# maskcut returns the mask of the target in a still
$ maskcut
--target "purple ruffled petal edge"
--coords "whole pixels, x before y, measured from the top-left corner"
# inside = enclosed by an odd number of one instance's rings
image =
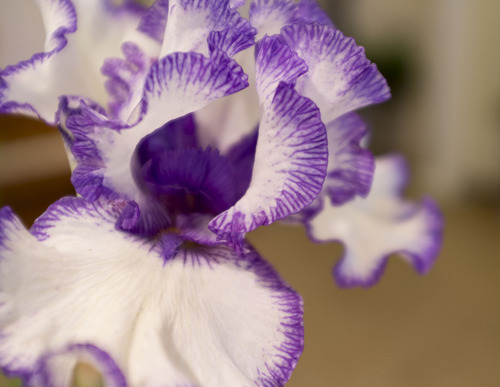
[[[70,0],[56,0],[60,6],[66,13],[67,18],[66,23],[55,30],[50,37],[51,46],[53,46],[52,51],[35,53],[31,58],[6,67],[0,71],[0,114],[23,112],[29,112],[34,114],[43,120],[34,107],[26,103],[21,103],[14,101],[5,101],[5,92],[8,88],[8,84],[5,80],[6,77],[19,73],[26,69],[34,68],[40,63],[45,61],[62,50],[68,43],[66,35],[76,32],[77,28],[77,17],[75,8]]]

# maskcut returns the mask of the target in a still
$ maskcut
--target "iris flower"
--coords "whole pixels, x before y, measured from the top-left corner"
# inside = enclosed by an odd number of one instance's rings
[[[109,0],[37,0],[46,30],[45,51],[0,71],[0,112],[30,114],[58,127],[64,138],[73,169],[72,182],[79,196],[63,198],[51,205],[28,231],[7,206],[0,211],[0,366],[9,375],[23,378],[29,385],[68,385],[76,362],[86,361],[100,371],[109,386],[237,386],[244,385],[279,386],[287,382],[304,347],[302,299],[245,240],[245,233],[280,220],[304,224],[313,240],[344,242],[345,254],[333,273],[341,286],[370,286],[378,280],[389,254],[400,252],[421,274],[431,267],[440,246],[442,219],[432,199],[418,204],[406,201],[401,197],[407,174],[401,157],[393,155],[376,160],[363,145],[368,129],[355,110],[390,98],[387,82],[357,44],[337,30],[313,0],[254,0],[245,8],[241,0],[158,0],[148,9],[126,0],[119,6]]]

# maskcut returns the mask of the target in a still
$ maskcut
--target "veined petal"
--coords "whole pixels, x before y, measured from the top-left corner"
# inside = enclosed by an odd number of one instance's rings
[[[59,97],[63,95],[81,95],[96,101],[104,106],[108,97],[104,88],[104,76],[99,72],[105,57],[119,57],[121,44],[129,40],[140,44],[143,49],[155,49],[147,39],[135,30],[143,9],[129,1],[117,6],[106,0],[82,0],[70,2],[69,0],[39,0],[38,2],[46,29],[45,52],[35,54],[31,59],[6,68],[0,74],[0,112],[19,112],[32,115],[36,115],[50,123],[54,123]]]
[[[376,103],[382,102],[390,98],[390,92],[386,81],[374,65],[365,57],[364,48],[356,45],[354,39],[345,37],[341,31],[317,24],[298,24],[284,27],[281,34],[290,47],[307,63],[309,71],[297,80],[297,89],[300,93],[314,101],[320,109],[323,121],[327,123],[348,112]]]
[[[133,151],[142,138],[170,121],[199,109],[213,100],[235,92],[247,86],[246,77],[236,63],[224,54],[219,52],[210,59],[195,53],[175,53],[164,58],[153,65],[148,74],[144,88],[144,94],[137,113],[139,117],[136,124],[126,125],[112,121],[84,106],[74,114],[70,113],[66,121],[66,126],[74,135],[73,153],[79,164],[74,173],[73,182],[77,191],[88,200],[95,200],[100,194],[92,189],[93,194],[82,192],[86,184],[87,173],[79,174],[79,167],[84,172],[87,164],[92,168],[92,178],[97,174],[102,181],[102,185],[134,201],[138,191],[131,173],[130,164]],[[92,154],[99,156],[89,158],[79,150],[80,146],[93,149]]]
[[[152,65],[156,60],[145,54],[135,43],[127,42],[122,45],[122,50],[124,58],[107,58],[104,63],[101,69],[102,74],[110,78],[104,83],[110,99],[108,103],[109,116],[127,122],[134,109],[140,101],[143,94],[144,83],[147,75]]]
[[[165,260],[154,240],[141,239],[115,230],[116,213],[111,209],[76,198],[65,198],[54,204],[35,223],[30,234],[7,207],[0,211],[0,272],[1,282],[0,327],[0,365],[12,375],[32,379],[40,369],[40,363],[52,363],[42,368],[49,372],[47,380],[64,381],[76,360],[81,360],[82,351],[93,356],[98,369],[119,378],[117,367],[131,385],[199,385],[210,386],[233,385],[283,385],[288,379],[302,350],[303,341],[302,308],[300,297],[282,281],[272,268],[253,251],[242,260],[226,247],[181,247],[173,258]]]
[[[325,177],[328,156],[325,127],[321,121],[318,109],[309,99],[302,97],[294,90],[293,86],[282,83],[277,89],[273,101],[265,109],[259,130],[252,179],[247,192],[233,207],[219,215],[210,223],[209,228],[236,248],[241,251],[244,234],[262,225],[266,225],[299,211],[313,201],[320,191]]]
[[[155,0],[155,1],[142,18],[139,24],[138,29],[142,32],[149,36],[161,44],[165,33],[165,28],[167,23],[169,8],[169,0]]]
[[[309,220],[309,233],[313,240],[321,242],[332,241],[341,241],[345,247],[345,254],[334,269],[334,276],[340,286],[350,287],[355,286],[371,286],[378,281],[383,272],[389,256],[394,253],[400,253],[402,257],[414,266],[418,273],[423,274],[430,269],[440,250],[442,239],[443,218],[435,203],[427,198],[419,205],[402,199],[401,197],[407,173],[404,161],[400,156],[387,156],[377,160],[372,190],[366,199],[358,198],[341,206],[333,206],[326,196],[323,200],[323,207],[318,214]]]
[[[362,147],[360,143],[368,133],[368,129],[366,124],[357,113],[349,113],[331,122],[327,126],[328,143],[329,153],[328,172],[323,189],[328,195],[333,205],[340,205],[352,199],[356,196],[365,197],[369,194],[375,167],[375,163],[374,158],[370,151]]]
[[[209,45],[207,39],[211,37],[210,44],[213,48],[224,51],[230,56],[243,49],[252,45],[254,41],[255,30],[236,10],[232,8],[229,0],[170,0],[168,18],[166,25],[160,57],[178,51],[194,51],[205,55],[209,55]]]
[[[290,0],[254,0],[250,6],[249,15],[250,21],[253,26],[257,28],[258,32],[256,40],[260,40],[264,36],[278,34],[283,27],[289,25],[297,23],[310,23],[315,22],[333,27],[328,15],[320,8],[315,0],[302,0],[298,1]]]
[[[275,36],[271,37],[265,36],[259,43],[257,47],[256,68],[256,86],[259,99],[261,104],[269,104],[272,100],[278,86],[281,82],[292,84],[298,77],[307,72],[308,68],[305,62],[293,51],[289,47],[280,36]]]

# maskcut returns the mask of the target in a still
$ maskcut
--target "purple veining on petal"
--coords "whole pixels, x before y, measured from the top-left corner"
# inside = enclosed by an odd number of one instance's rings
[[[251,23],[259,32],[258,36],[271,35],[277,34],[283,26],[297,22],[298,10],[298,5],[292,0],[256,0],[251,3],[249,11],[249,19]]]
[[[63,197],[48,207],[44,214],[35,220],[30,229],[30,233],[40,241],[45,240],[50,237],[51,229],[55,227],[62,217],[70,217],[77,218],[82,215],[98,218],[114,225],[119,214],[119,210],[111,205],[106,206],[90,203],[81,198],[73,197]]]
[[[329,196],[333,204],[340,205],[352,199],[356,196],[366,197],[370,190],[375,166],[375,162],[372,153],[360,145],[361,140],[367,135],[368,130],[367,126],[361,118],[356,113],[349,113],[339,118],[327,125],[327,129],[329,148],[329,157],[328,174],[323,188]]]
[[[230,250],[224,247],[199,247],[192,249],[180,249],[184,254],[184,263],[194,267],[205,265],[211,266],[226,261],[230,261],[243,270],[255,273],[261,286],[278,293],[274,298],[274,304],[288,316],[280,325],[280,329],[284,334],[286,340],[274,349],[278,352],[266,363],[265,368],[258,370],[258,379],[254,381],[256,385],[265,386],[283,386],[289,379],[303,350],[304,342],[303,313],[303,305],[301,297],[283,280],[272,266],[260,257],[251,246],[247,244],[248,253],[242,259],[229,254]]]
[[[152,59],[146,56],[138,46],[131,42],[127,42],[122,45],[122,51],[125,59],[117,58],[107,58],[104,63],[101,69],[102,74],[109,77],[105,84],[107,91],[111,98],[108,104],[111,117],[119,117],[122,110],[128,106],[130,111],[134,108],[133,103],[138,103],[141,95],[143,83],[147,73],[153,63]],[[129,117],[121,117],[126,120]]]
[[[70,355],[74,354],[79,357],[89,357],[94,362],[99,365],[98,371],[102,374],[104,381],[108,387],[127,387],[127,382],[124,375],[116,363],[109,354],[93,344],[88,343],[68,344],[64,349],[48,353],[41,357],[37,365],[33,375],[30,376],[29,381],[37,383],[32,385],[56,386],[53,373],[57,370],[51,370],[51,362],[56,361],[59,356]]]
[[[241,252],[244,233],[286,217],[301,210],[312,202],[320,192],[325,178],[328,158],[326,132],[318,110],[314,103],[296,92],[291,84],[281,83],[278,87],[272,103],[265,112],[260,126],[252,181],[245,195],[231,208],[218,216],[210,223],[209,228]]]
[[[245,24],[245,28],[234,29],[236,28],[230,28],[218,31],[211,31],[208,36],[207,40],[210,52],[217,49],[227,53],[228,56],[232,57],[237,53],[255,44],[254,38],[257,31],[251,27],[245,19],[242,19],[240,24]]]
[[[237,63],[220,50],[215,50],[209,59],[200,54],[192,52],[188,53],[173,53],[158,61],[151,67],[144,86],[144,93],[140,109],[139,121],[148,113],[149,100],[161,100],[163,94],[168,93],[174,94],[180,90],[185,92],[196,87],[195,95],[190,105],[196,106],[203,100],[203,105],[209,101],[232,94],[248,86],[248,77]],[[184,115],[193,112],[194,108],[190,108],[186,106],[180,115]]]
[[[297,90],[315,101],[322,113],[323,121],[328,122],[350,111],[387,100],[391,95],[386,81],[374,65],[366,58],[363,47],[357,46],[353,38],[347,38],[338,30],[314,23],[315,24],[299,24],[288,26],[282,29],[281,35],[290,46],[309,66],[309,72],[297,80]]]
[[[230,56],[243,49],[252,45],[254,41],[255,30],[246,19],[242,18],[238,12],[230,6],[230,0],[170,0],[170,11],[168,16],[172,26],[167,22],[162,50],[162,54],[185,50],[207,53],[207,38],[211,47],[224,51]]]
[[[327,13],[320,7],[316,0],[302,0],[298,2],[298,13],[297,20],[289,24],[302,23],[311,23],[316,22],[316,23],[328,26],[332,28],[335,28]]]
[[[77,192],[88,201],[96,201],[100,196],[104,195],[110,198],[116,196],[116,193],[103,185],[103,181],[105,168],[105,164],[93,135],[98,128],[105,127],[109,130],[120,129],[120,124],[106,119],[101,110],[94,106],[90,106],[83,100],[74,100],[72,101],[62,97],[58,114],[61,120],[60,127],[60,131],[66,134],[66,142],[70,142],[69,146],[72,153],[78,163],[72,173],[71,180]],[[76,101],[79,104],[74,107]]]
[[[184,242],[183,238],[174,233],[170,232],[165,232],[158,235],[155,239],[155,244],[154,248],[158,255],[162,258],[165,263],[175,257],[177,253],[179,248],[182,244]]]
[[[265,34],[270,35],[278,34],[282,27],[289,25],[300,23],[310,23],[315,22],[332,27],[334,27],[327,14],[320,7],[315,0],[302,0],[298,1],[290,0],[257,0],[251,3],[249,12],[251,24],[257,28],[259,32],[259,37],[263,37]]]
[[[54,55],[61,51],[67,44],[67,39],[66,35],[73,33],[77,30],[77,17],[75,9],[70,0],[53,0],[51,4],[56,4],[57,12],[61,12],[65,16],[57,18],[62,22],[56,29],[47,33],[51,36],[46,41],[46,51],[34,54],[29,60],[22,61],[14,65],[10,65],[0,71],[0,113],[21,113],[34,114],[50,123],[52,122],[51,118],[41,117],[35,108],[29,104],[19,101],[9,100],[7,94],[9,87],[8,78],[34,68],[44,62],[47,61]]]
[[[293,84],[298,77],[307,72],[308,68],[306,64],[295,52],[291,50],[287,43],[279,36],[268,37],[266,36],[257,44],[256,51],[256,86],[261,104],[265,102],[269,102],[274,98],[274,94],[280,82]]]
[[[21,228],[20,222],[10,207],[2,207],[0,210],[0,250],[4,250],[9,248],[7,244],[8,234],[12,227],[17,230]]]
[[[169,7],[169,0],[156,0],[143,17],[139,23],[138,30],[144,33],[157,41],[161,43],[163,40],[166,24],[167,24]]]

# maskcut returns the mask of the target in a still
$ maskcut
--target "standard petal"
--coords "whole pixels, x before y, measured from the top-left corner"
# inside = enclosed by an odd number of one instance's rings
[[[160,57],[178,51],[194,51],[205,55],[209,55],[209,43],[214,48],[224,51],[230,56],[253,44],[256,31],[236,10],[232,8],[229,0],[170,0],[169,5],[168,20],[166,25]]]
[[[442,239],[443,218],[435,203],[427,198],[420,205],[402,199],[402,191],[407,174],[404,160],[398,156],[388,156],[377,160],[372,190],[366,199],[358,198],[341,206],[333,206],[328,198],[323,198],[323,206],[319,212],[309,220],[308,229],[312,239],[319,242],[340,241],[345,245],[345,254],[334,269],[334,275],[339,285],[344,287],[361,286],[367,287],[376,283],[382,274],[389,256],[394,253],[400,253],[402,257],[414,266],[418,273],[423,274],[430,269],[440,250]]]
[[[322,25],[314,23],[315,24],[298,24],[284,27],[281,34],[290,47],[307,63],[309,71],[297,80],[297,89],[300,93],[314,101],[320,109],[323,121],[327,123],[348,112],[376,103],[382,102],[390,98],[390,92],[386,80],[379,72],[375,64],[371,63],[366,57],[363,48],[357,45],[353,39],[345,37],[341,31]]]
[[[74,137],[72,152],[79,163],[74,172],[72,180],[78,193],[88,200],[94,200],[101,194],[97,191],[103,186],[134,201],[138,191],[132,176],[130,166],[131,158],[134,150],[142,138],[172,120],[197,110],[214,100],[235,92],[247,86],[246,77],[235,62],[219,51],[210,59],[195,53],[175,53],[164,58],[153,65],[146,80],[143,98],[137,110],[137,123],[130,126],[110,120],[98,112],[83,105],[77,109],[67,112],[66,126]],[[94,182],[92,192],[88,192],[88,178]]]
[[[69,367],[76,360],[83,360],[79,351],[67,351],[76,344],[97,349],[97,368],[106,374],[115,369],[108,364],[115,363],[130,385],[197,385],[210,386],[233,385],[283,385],[288,379],[303,348],[302,304],[300,297],[281,280],[274,270],[253,251],[242,260],[226,247],[182,246],[173,258],[166,261],[153,240],[141,239],[115,230],[116,213],[111,209],[76,198],[66,198],[52,205],[46,213],[37,220],[30,233],[25,230],[9,209],[4,208],[0,213],[0,263],[1,289],[0,322],[1,326],[0,363],[10,374],[28,379],[36,377],[42,363],[61,355],[61,369],[54,362],[43,368],[50,373],[48,380],[65,380]]]
[[[121,43],[129,40],[135,42],[148,51],[154,51],[155,47],[148,40],[152,40],[138,33],[135,29],[144,10],[128,0],[119,6],[103,0],[82,0],[70,2],[69,0],[38,0],[39,5],[46,30],[45,52],[36,54],[31,59],[6,68],[0,74],[0,112],[19,112],[32,115],[36,115],[50,123],[55,123],[55,115],[58,105],[58,98],[62,95],[81,95],[96,101],[105,107],[107,96],[104,85],[105,77],[99,72],[105,58],[120,56]]]
[[[108,77],[105,83],[106,90],[109,96],[108,109],[110,117],[117,118],[126,123],[134,109],[140,101],[143,93],[144,82],[149,71],[156,59],[146,55],[135,43],[127,42],[122,45],[123,58],[106,58],[101,69],[102,74]]]
[[[328,173],[322,190],[330,197],[332,204],[336,205],[340,205],[352,199],[356,196],[365,197],[369,194],[371,186],[375,165],[374,157],[370,151],[362,147],[360,143],[368,133],[368,129],[366,124],[357,113],[348,113],[327,125],[328,142],[329,152]]]
[[[280,36],[275,36],[271,37],[265,36],[259,43],[257,47],[256,68],[256,87],[261,105],[266,104],[270,104],[278,86],[282,82],[293,84],[299,76],[307,72],[308,68],[305,62],[293,51],[290,48]]]
[[[249,14],[249,18],[252,25],[257,28],[258,32],[256,39],[259,40],[264,36],[278,34],[283,27],[289,25],[297,23],[310,23],[315,22],[333,27],[333,26],[326,13],[320,8],[315,0],[302,0],[298,1],[290,0],[254,0],[250,7]]]
[[[233,207],[219,215],[210,223],[210,229],[224,239],[229,241],[235,248],[240,249],[244,234],[262,225],[266,225],[299,211],[311,203],[319,193],[325,178],[328,154],[325,127],[321,121],[318,109],[311,101],[299,95],[292,86],[282,83],[278,88],[271,104],[266,106],[259,129],[252,180],[246,193]]]

